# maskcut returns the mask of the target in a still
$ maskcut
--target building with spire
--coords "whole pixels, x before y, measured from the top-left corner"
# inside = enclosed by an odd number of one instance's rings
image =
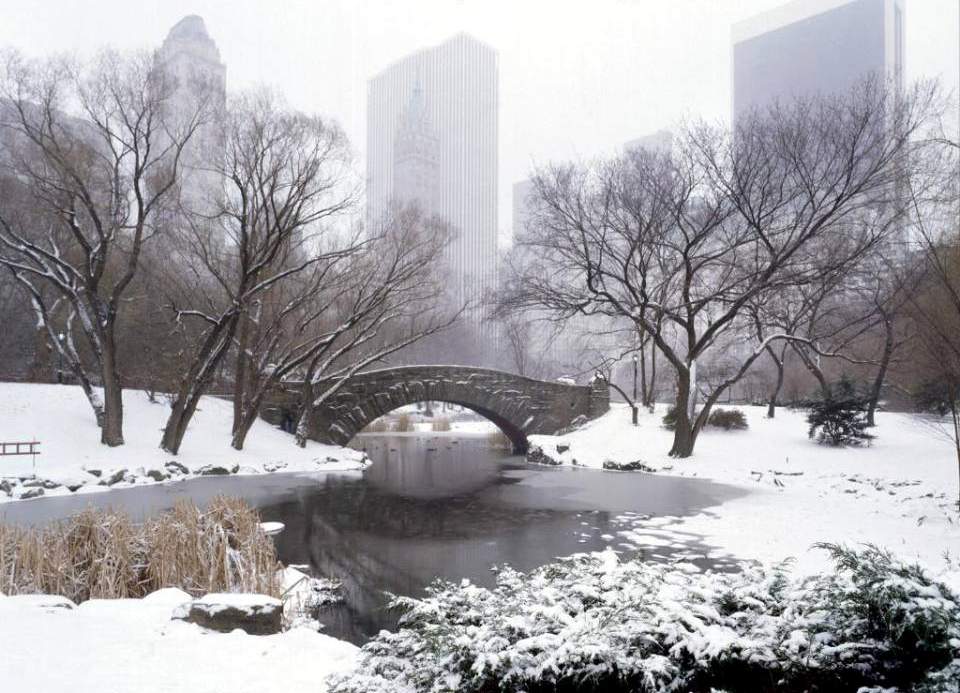
[[[439,166],[439,140],[432,125],[421,84],[418,78],[411,93],[409,102],[405,108],[394,138],[393,177],[393,188],[395,197],[406,202],[416,202],[426,215],[439,214],[439,206],[437,197]]]
[[[196,110],[199,96],[208,99],[211,107],[218,110],[224,108],[226,96],[226,66],[222,61],[218,47],[209,34],[203,19],[196,15],[188,15],[176,23],[171,29],[157,53],[157,57],[167,75],[174,83],[174,93],[169,102],[174,124],[180,119],[191,118]],[[187,203],[194,207],[208,202],[218,179],[204,164],[216,159],[221,142],[215,117],[210,119],[195,133],[183,154],[183,180],[181,187]]]
[[[367,175],[368,219],[374,224],[386,214],[392,204],[415,201],[450,224],[454,239],[447,251],[449,298],[456,304],[479,299],[497,285],[498,59],[496,50],[465,34],[460,34],[436,46],[426,48],[400,59],[369,79],[367,101]],[[483,314],[474,310],[478,327]]]

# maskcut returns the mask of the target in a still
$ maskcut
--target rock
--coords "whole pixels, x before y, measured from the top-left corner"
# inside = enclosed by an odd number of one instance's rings
[[[213,593],[196,599],[177,608],[173,614],[173,619],[194,623],[205,628],[221,632],[230,632],[238,628],[251,635],[269,635],[281,632],[283,609],[282,602],[275,598],[263,595],[251,594]]]
[[[267,472],[274,472],[284,468],[287,466],[287,462],[278,461],[276,462],[271,462],[264,464],[264,470]]]
[[[556,448],[558,454],[562,454],[566,452],[570,449],[570,445],[568,444],[558,444],[557,443]]]
[[[166,470],[172,475],[177,475],[181,474],[184,475],[189,474],[189,469],[184,465],[174,460],[170,460],[164,464]]]
[[[8,496],[12,494],[13,485],[9,481],[5,479],[0,479],[0,491]]]
[[[36,478],[27,478],[22,480],[21,481],[21,486],[26,488],[44,487],[43,480]]]
[[[65,480],[63,484],[70,492],[75,492],[81,488],[86,485],[87,481],[82,478],[70,478]]]
[[[532,463],[550,465],[556,466],[561,464],[561,461],[550,456],[544,450],[538,446],[531,446],[527,453],[527,461]]]
[[[606,470],[619,471],[639,471],[651,473],[656,472],[656,470],[639,460],[623,463],[612,460],[603,460],[602,468]]]
[[[154,468],[146,471],[145,475],[153,480],[158,482],[166,480],[170,478],[170,474],[163,470]]]
[[[97,468],[83,468],[87,473],[93,476],[98,478],[102,476],[102,470]]]
[[[258,470],[253,467],[245,465],[240,467],[237,473],[245,475],[250,475],[257,474]]]
[[[45,489],[50,490],[58,488],[63,484],[54,481],[50,479],[43,479],[41,482],[42,487]]]
[[[203,476],[216,475],[224,475],[235,474],[239,469],[239,465],[234,465],[233,467],[229,468],[219,465],[204,465],[197,470],[197,473]]]
[[[100,485],[105,485],[112,486],[123,481],[128,473],[128,469],[122,468],[111,473],[109,477],[101,478]]]
[[[45,492],[42,487],[38,486],[33,488],[28,488],[22,491],[19,496],[19,500],[25,500],[38,497],[43,496]]]

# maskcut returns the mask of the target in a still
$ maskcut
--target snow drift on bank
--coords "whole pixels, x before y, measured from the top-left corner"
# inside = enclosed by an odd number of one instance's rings
[[[248,436],[244,451],[235,451],[230,446],[232,403],[215,397],[205,397],[190,425],[179,455],[173,457],[158,447],[169,406],[162,398],[153,404],[142,391],[130,390],[124,391],[124,435],[126,444],[116,448],[103,446],[89,405],[78,386],[7,383],[0,383],[0,441],[40,441],[41,454],[36,457],[36,475],[59,485],[44,490],[45,496],[69,493],[68,487],[81,487],[81,491],[105,489],[111,487],[101,483],[122,470],[128,470],[113,486],[121,486],[155,481],[146,474],[152,470],[168,474],[168,463],[175,462],[186,470],[175,476],[183,478],[216,468],[250,474],[277,471],[333,471],[361,467],[363,453],[339,447],[310,442],[302,449],[295,445],[292,436],[261,420],[256,421]],[[0,457],[0,477],[22,477],[34,474],[30,456]],[[0,502],[10,499],[6,493],[0,492]]]
[[[653,414],[642,412],[638,427],[631,426],[629,409],[615,404],[608,414],[565,436],[530,436],[531,446],[557,463],[600,468],[609,460],[617,463],[640,462],[646,469],[665,474],[703,478],[747,488],[752,492],[691,517],[658,517],[635,521],[633,532],[642,536],[636,542],[628,532],[623,538],[641,546],[645,535],[667,535],[675,529],[700,535],[719,550],[741,559],[777,562],[791,556],[798,560],[798,571],[812,573],[824,568],[823,553],[809,550],[815,542],[875,543],[909,560],[918,559],[937,570],[960,559],[960,523],[956,503],[958,493],[957,462],[951,442],[918,416],[885,412],[877,414],[876,438],[868,448],[831,448],[808,439],[804,412],[779,409],[774,419],[766,419],[764,407],[739,406],[749,421],[749,431],[703,430],[692,458],[677,460],[667,456],[673,433],[662,427],[663,406]]]

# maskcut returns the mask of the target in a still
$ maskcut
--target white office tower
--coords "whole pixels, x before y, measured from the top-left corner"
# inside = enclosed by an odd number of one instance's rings
[[[367,110],[367,168],[368,220],[375,225],[394,203],[418,202],[424,210],[442,217],[452,228],[454,239],[448,251],[449,298],[457,305],[481,299],[497,283],[498,65],[497,54],[492,48],[462,33],[437,46],[420,50],[395,62],[369,80]],[[475,323],[484,330],[481,309],[470,312]]]
[[[169,32],[157,54],[168,76],[174,80],[174,94],[171,100],[172,120],[176,127],[185,127],[187,122],[195,116],[200,101],[205,102],[207,111],[204,124],[193,135],[183,154],[183,173],[181,186],[184,202],[195,207],[199,204],[207,204],[216,193],[212,191],[219,183],[217,176],[208,170],[210,164],[219,158],[221,139],[218,131],[219,121],[215,114],[225,106],[226,69],[215,42],[209,35],[202,18],[196,15],[189,15],[180,20]]]

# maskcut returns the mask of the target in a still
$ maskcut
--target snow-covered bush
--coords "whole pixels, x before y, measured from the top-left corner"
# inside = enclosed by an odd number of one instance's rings
[[[535,693],[551,691],[855,691],[861,687],[883,687],[904,690],[949,690],[960,667],[960,609],[956,596],[917,567],[901,563],[879,549],[850,550],[829,545],[837,571],[801,580],[792,579],[783,567],[770,571],[751,566],[736,574],[701,573],[688,564],[665,565],[621,560],[612,552],[578,555],[524,574],[505,568],[492,591],[469,583],[436,582],[425,599],[396,598],[393,605],[405,611],[398,632],[383,632],[362,648],[356,671],[330,680],[334,693],[376,693],[524,691]]]
[[[748,423],[742,411],[738,409],[727,409],[717,408],[712,411],[707,421],[707,425],[712,427],[721,428],[728,431],[733,430],[746,430],[748,427]]]
[[[867,418],[868,402],[866,398],[858,394],[853,383],[844,376],[840,381],[831,387],[828,395],[810,403],[810,412],[807,418],[809,426],[808,434],[810,438],[816,437],[819,443],[835,446],[858,445],[869,442],[874,436],[867,432],[868,424]]]

